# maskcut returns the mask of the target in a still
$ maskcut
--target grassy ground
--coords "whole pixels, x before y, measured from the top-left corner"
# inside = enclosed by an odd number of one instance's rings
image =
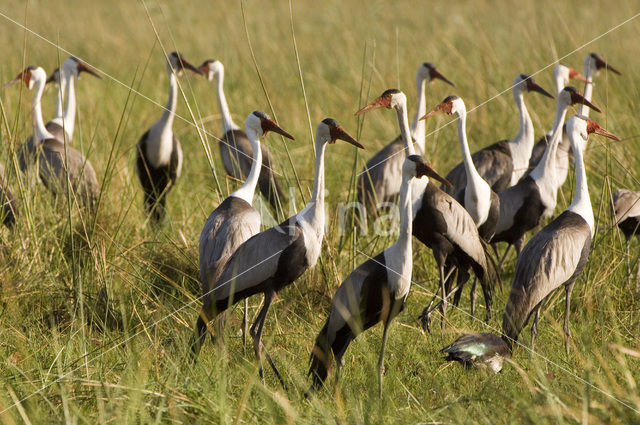
[[[0,93],[4,115],[0,160],[10,169],[9,180],[23,203],[15,231],[0,230],[0,423],[71,423],[285,423],[640,423],[638,315],[639,293],[626,283],[623,237],[611,225],[608,203],[611,191],[621,187],[638,188],[639,127],[633,109],[640,95],[640,78],[635,74],[640,24],[636,19],[582,47],[640,11],[638,2],[507,2],[471,1],[452,2],[366,1],[294,2],[291,21],[288,2],[243,2],[247,29],[264,86],[260,82],[250,53],[240,2],[206,1],[175,2],[150,0],[145,3],[120,0],[95,5],[76,0],[6,1],[0,7],[0,38],[4,45],[0,81],[9,81],[29,63],[52,69],[69,55],[8,20],[13,19],[110,75],[102,81],[84,76],[78,84],[79,119],[73,144],[89,156],[104,188],[97,217],[86,215],[24,179],[19,186],[10,153],[30,134],[30,92],[13,86]],[[535,353],[519,347],[512,363],[497,376],[444,363],[438,350],[465,330],[498,330],[515,260],[511,257],[504,272],[505,289],[497,296],[497,315],[489,325],[469,318],[466,295],[460,310],[451,312],[446,330],[424,334],[416,318],[436,287],[437,273],[429,251],[415,243],[413,290],[389,337],[384,397],[378,400],[375,373],[381,328],[364,334],[349,348],[339,386],[305,402],[307,358],[334,290],[354,265],[392,243],[393,237],[367,235],[340,243],[335,204],[352,199],[353,170],[398,133],[394,113],[378,110],[359,122],[353,113],[388,87],[402,88],[415,103],[415,70],[422,61],[431,61],[458,86],[454,89],[437,82],[428,87],[428,107],[455,92],[470,108],[492,99],[469,115],[468,129],[473,150],[516,133],[518,123],[510,91],[503,94],[518,73],[542,71],[535,80],[552,92],[552,63],[557,59],[580,70],[585,54],[596,50],[624,74],[599,76],[593,101],[604,110],[593,119],[627,140],[617,145],[593,136],[586,160],[597,227],[591,259],[573,294],[571,354],[564,354],[562,332],[563,296],[557,294],[544,310]],[[196,366],[187,361],[187,343],[199,308],[197,243],[206,216],[238,183],[224,177],[215,137],[198,138],[194,118],[215,136],[222,132],[213,84],[195,76],[181,81],[185,96],[180,100],[174,129],[186,154],[183,175],[171,196],[167,224],[157,233],[145,223],[140,187],[134,175],[134,145],[142,133],[160,116],[167,93],[163,51],[179,50],[194,63],[213,57],[226,65],[225,91],[237,124],[254,109],[268,112],[298,140],[286,144],[271,135],[266,142],[278,160],[277,169],[295,193],[295,207],[302,207],[312,187],[314,157],[310,135],[321,118],[333,116],[368,148],[360,154],[344,143],[328,147],[327,174],[329,223],[320,263],[279,295],[266,322],[265,346],[284,372],[290,389],[282,391],[270,370],[266,370],[266,386],[259,379],[251,348],[243,349],[239,336],[239,310],[230,319],[224,347],[205,346]],[[428,157],[443,174],[460,160],[454,125],[427,136]],[[541,96],[529,95],[527,101],[538,135],[551,126],[554,104]],[[574,181],[571,176],[561,193],[558,212],[569,203]],[[292,37],[292,21],[307,95],[304,100]],[[44,105],[45,120],[53,114],[54,90],[48,89]],[[251,300],[251,315],[261,306],[258,297]],[[429,132],[449,120],[430,121]],[[210,150],[216,175],[207,158]],[[528,329],[521,340],[528,346]]]

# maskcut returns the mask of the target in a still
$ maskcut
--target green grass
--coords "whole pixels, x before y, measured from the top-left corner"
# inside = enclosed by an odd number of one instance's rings
[[[589,45],[582,46],[640,11],[638,2],[519,2],[301,1],[293,3],[293,24],[310,116],[306,112],[293,43],[288,2],[243,2],[247,29],[264,86],[260,84],[246,38],[239,1],[145,2],[159,38],[155,34],[143,3],[122,0],[92,4],[76,0],[8,1],[0,11],[118,80],[83,77],[77,84],[79,115],[73,145],[87,154],[98,174],[104,192],[96,218],[86,215],[23,178],[20,189],[10,153],[31,133],[29,113],[31,93],[15,85],[0,94],[7,125],[2,122],[0,159],[11,171],[8,179],[23,203],[15,231],[0,230],[0,423],[61,423],[621,423],[640,422],[638,315],[639,294],[625,282],[624,238],[612,226],[608,205],[611,191],[621,187],[638,188],[639,127],[634,108],[640,95],[637,58],[640,21],[634,20]],[[196,365],[189,363],[187,346],[198,311],[198,238],[206,217],[238,183],[225,177],[214,136],[200,140],[185,101],[211,134],[219,137],[221,128],[213,84],[195,76],[180,80],[186,97],[180,99],[174,128],[185,153],[183,176],[169,198],[168,221],[157,233],[144,222],[141,191],[134,172],[134,144],[160,114],[161,108],[128,89],[127,85],[164,106],[167,82],[162,50],[179,50],[194,63],[216,57],[226,66],[225,91],[237,124],[256,108],[276,116],[279,124],[297,138],[292,143],[270,136],[266,141],[277,160],[277,170],[294,189],[296,207],[301,209],[312,187],[314,157],[310,134],[320,120],[331,115],[368,148],[355,156],[358,171],[367,158],[399,133],[393,112],[372,111],[360,123],[353,113],[388,87],[404,89],[413,115],[415,70],[420,63],[430,60],[457,85],[454,90],[438,81],[428,87],[427,106],[433,106],[448,94],[459,94],[470,109],[506,90],[519,72],[532,74],[568,54],[562,62],[581,70],[585,54],[596,50],[624,75],[602,74],[596,81],[593,100],[604,112],[591,117],[627,141],[617,144],[592,136],[586,160],[597,229],[590,261],[574,289],[572,319],[573,344],[570,356],[564,354],[562,332],[564,294],[556,294],[544,310],[534,355],[519,347],[511,363],[497,376],[444,363],[438,350],[463,332],[498,330],[515,262],[511,257],[502,277],[506,285],[496,299],[496,316],[489,325],[468,318],[468,296],[463,297],[462,310],[449,313],[447,330],[422,333],[417,317],[437,285],[437,271],[429,250],[414,243],[414,285],[406,308],[393,325],[388,344],[383,399],[377,399],[376,364],[382,328],[366,332],[348,350],[339,384],[306,402],[308,353],[326,315],[331,296],[343,278],[360,262],[390,245],[394,237],[363,236],[340,245],[335,204],[352,200],[354,149],[343,143],[327,147],[328,228],[319,264],[279,295],[266,322],[264,343],[290,384],[284,392],[268,368],[265,386],[259,379],[252,349],[240,343],[238,308],[229,320],[224,347],[205,346]],[[30,63],[51,70],[69,55],[0,16],[0,38],[4,45],[0,81],[7,82]],[[515,134],[518,123],[510,91],[469,114],[468,129],[472,150]],[[449,125],[427,137],[428,158],[443,175],[460,160],[455,126]],[[533,93],[525,98],[539,136],[551,126],[554,103]],[[572,174],[560,195],[558,212],[569,204],[573,187]],[[553,90],[552,65],[534,78],[549,91]],[[47,89],[43,108],[46,120],[54,114],[54,90]],[[219,192],[203,145],[209,147],[223,194]],[[430,133],[449,119],[429,121]],[[258,312],[259,297],[250,300],[251,314]],[[520,339],[528,347],[529,330]]]

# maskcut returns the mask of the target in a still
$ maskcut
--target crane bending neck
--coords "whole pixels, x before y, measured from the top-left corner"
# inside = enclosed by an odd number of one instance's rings
[[[34,128],[34,132],[36,143],[40,143],[47,139],[51,139],[55,137],[46,129],[42,116],[41,99],[44,89],[45,81],[38,78],[35,82],[35,88],[32,105],[32,117]]]
[[[64,76],[60,72],[60,80],[58,86],[56,90],[56,113],[55,118],[59,119],[63,119],[64,113],[64,109],[63,105],[66,88],[66,82]]]
[[[252,147],[253,153],[252,157],[253,159],[249,175],[243,185],[230,195],[242,199],[251,205],[254,197],[255,189],[257,185],[262,164],[262,152],[261,152],[259,136],[255,130],[245,127],[245,131],[250,141]]]
[[[225,133],[232,130],[238,130],[240,127],[236,125],[233,121],[224,92],[223,86],[224,78],[224,71],[219,71],[216,75],[216,87],[218,104],[221,116],[222,121],[223,131]]]
[[[416,78],[417,92],[417,99],[416,112],[411,127],[411,137],[415,140],[419,150],[423,153],[425,152],[425,142],[426,120],[418,119],[426,114],[426,88],[427,82],[425,78],[423,78],[419,70]]]
[[[466,132],[466,111],[460,111],[457,113],[458,117],[458,121],[457,125],[458,129],[459,142],[466,174],[468,181],[478,182],[481,177],[478,173],[473,162],[468,143]]]

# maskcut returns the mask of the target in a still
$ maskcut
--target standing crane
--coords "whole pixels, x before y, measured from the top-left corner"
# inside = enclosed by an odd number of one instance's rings
[[[258,293],[264,293],[264,303],[249,331],[253,339],[255,353],[259,363],[260,376],[263,377],[262,360],[262,335],[265,319],[275,294],[285,287],[291,285],[309,268],[315,265],[320,254],[325,224],[324,197],[324,158],[326,145],[340,139],[362,149],[364,147],[352,137],[332,118],[326,118],[317,127],[315,140],[316,156],[314,188],[311,198],[305,208],[279,225],[268,229],[255,235],[239,246],[228,260],[213,289],[210,308],[213,314],[206,316],[209,320],[220,314],[237,302]],[[282,377],[268,354],[267,359],[279,380],[284,385]],[[201,339],[206,330],[205,321],[199,321],[198,334]]]
[[[400,195],[400,230],[396,243],[357,267],[341,284],[332,299],[329,315],[315,342],[310,358],[310,374],[313,383],[306,394],[309,395],[323,384],[327,377],[333,357],[336,361],[338,372],[343,364],[343,357],[349,344],[360,334],[380,322],[383,322],[383,334],[378,363],[378,383],[380,397],[382,393],[383,367],[385,349],[389,327],[392,321],[404,308],[411,284],[412,266],[412,229],[411,180],[415,177],[429,176],[443,180],[419,155],[409,155],[404,161],[402,168],[402,181]]]
[[[412,191],[414,218],[412,234],[431,249],[439,268],[440,288],[444,302],[440,305],[442,315],[441,327],[444,327],[447,305],[445,283],[454,268],[458,268],[458,286],[469,277],[467,272],[470,267],[480,280],[487,307],[487,318],[490,318],[492,302],[492,287],[500,281],[495,266],[486,252],[473,219],[465,209],[452,197],[444,192],[426,179],[415,179],[412,183]],[[360,114],[378,108],[395,109],[405,149],[408,155],[416,154],[411,139],[406,107],[406,96],[400,90],[390,89],[356,113]],[[423,313],[423,327],[428,325],[427,307]],[[441,183],[448,184],[443,178]]]
[[[630,264],[629,242],[632,236],[640,236],[640,192],[636,192],[625,189],[619,189],[614,193],[611,206],[615,217],[615,222],[622,232],[625,238],[625,242],[627,277],[628,281],[631,275]],[[636,274],[636,280],[640,274],[640,262]]]
[[[532,315],[534,316],[531,333],[531,347],[533,351],[540,309],[553,292],[564,286],[566,295],[564,328],[565,340],[565,347],[567,351],[570,335],[569,321],[570,313],[570,298],[575,281],[581,274],[587,262],[594,230],[594,218],[589,196],[583,156],[589,134],[596,133],[615,140],[619,138],[603,129],[596,123],[578,115],[568,119],[567,130],[575,157],[576,184],[572,203],[565,211],[546,226],[531,239],[518,258],[508,301],[503,318],[501,337],[492,333],[469,334],[461,336],[452,344],[442,349],[447,355],[447,360],[458,361],[468,366],[474,365],[480,362],[486,364],[496,372],[501,370],[504,358],[510,356],[515,342]]]
[[[5,85],[5,87],[23,81],[29,90],[35,88],[32,105],[32,120],[34,124],[34,138],[35,154],[29,156],[24,144],[20,152],[20,161],[22,169],[26,171],[27,165],[35,161],[38,165],[38,173],[45,186],[55,194],[63,193],[68,181],[70,181],[74,190],[85,204],[93,206],[98,197],[100,189],[95,172],[90,162],[78,151],[57,139],[46,129],[42,115],[41,100],[47,77],[45,72],[42,68],[29,66],[14,79]]]
[[[76,105],[75,88],[75,79],[78,79],[81,73],[85,72],[97,78],[102,79],[102,76],[90,68],[86,63],[75,57],[71,57],[63,62],[61,73],[60,68],[56,68],[46,81],[46,83],[54,83],[59,85],[56,91],[56,117],[45,124],[46,129],[57,139],[64,142],[71,142],[75,126]],[[27,141],[26,146],[27,151],[32,155],[35,151],[35,147],[32,134]]]
[[[5,179],[5,171],[4,166],[0,163],[0,219],[2,220],[2,224],[11,228],[15,223],[15,215],[17,207],[15,198]]]
[[[405,147],[401,134],[378,152],[367,162],[365,167],[359,175],[358,184],[358,200],[360,204],[373,211],[376,207],[376,203],[395,202],[401,188],[401,168],[406,155],[402,151]],[[426,62],[418,67],[416,79],[417,91],[417,98],[416,113],[410,127],[410,135],[416,146],[415,151],[421,154],[425,152],[425,123],[418,119],[426,113],[426,95],[425,91],[426,85],[435,79],[439,79],[454,87],[456,86],[435,68],[433,64]]]
[[[201,232],[199,247],[200,272],[199,276],[202,289],[203,307],[196,328],[201,329],[209,322],[208,318],[215,316],[211,306],[211,292],[229,258],[241,244],[260,231],[261,221],[260,214],[252,206],[254,194],[262,164],[262,152],[260,148],[260,136],[265,136],[270,130],[294,141],[294,137],[282,129],[265,113],[259,111],[255,111],[248,115],[245,121],[245,131],[252,146],[253,156],[253,162],[247,179],[242,186],[228,196],[209,216]],[[243,323],[243,343],[246,334],[247,312],[246,297]],[[198,352],[205,334],[199,334],[200,338],[193,347],[194,353]]]
[[[567,86],[559,93],[557,100],[555,124],[551,141],[545,150],[543,157],[535,168],[515,185],[499,193],[500,203],[500,213],[495,235],[492,239],[491,243],[506,242],[510,244],[498,265],[501,266],[512,244],[515,246],[517,254],[520,254],[526,232],[537,226],[541,217],[552,217],[556,206],[558,185],[557,180],[557,154],[558,146],[562,137],[562,130],[566,113],[568,107],[579,103],[584,104],[599,112],[598,108],[590,102],[572,86]]]
[[[246,134],[234,122],[231,115],[223,88],[224,74],[224,66],[220,61],[211,59],[206,61],[198,68],[211,82],[215,77],[218,103],[222,120],[223,135],[219,142],[221,158],[227,174],[238,179],[245,179],[248,175],[252,166],[252,148],[251,143]],[[258,189],[269,202],[273,209],[277,211],[278,199],[281,203],[286,199],[283,191],[274,175],[273,169],[275,162],[271,153],[265,145],[261,145],[263,159],[258,181]]]
[[[167,104],[161,118],[146,131],[137,143],[136,154],[136,170],[144,192],[144,201],[145,209],[154,224],[159,224],[165,216],[166,197],[173,187],[181,173],[183,156],[181,145],[173,133],[172,127],[178,98],[178,87],[177,76],[181,76],[185,68],[199,74],[203,74],[176,51],[168,54],[168,60],[166,66],[169,77],[169,94]]]
[[[519,132],[513,139],[499,141],[475,152],[471,157],[474,165],[480,175],[491,187],[494,192],[498,193],[515,184],[528,169],[529,160],[534,142],[534,129],[532,121],[524,102],[524,93],[531,92],[536,92],[553,99],[553,96],[536,83],[533,78],[526,74],[520,74],[514,79],[512,87],[514,99],[519,112],[520,122]],[[466,164],[462,161],[450,171],[446,178],[454,185],[452,189],[441,187],[444,191],[459,199],[466,186]]]
[[[466,108],[462,99],[456,96],[450,96],[420,119],[424,119],[439,113],[454,114],[458,115],[458,132],[460,148],[462,153],[465,174],[464,187],[453,196],[470,214],[476,225],[480,236],[485,242],[489,242],[495,233],[500,208],[498,196],[485,180],[481,177],[476,168],[469,149],[466,133]],[[475,289],[477,280],[474,278],[471,290],[471,314],[474,315],[475,309]],[[457,286],[453,304],[458,306],[462,292],[463,286]]]

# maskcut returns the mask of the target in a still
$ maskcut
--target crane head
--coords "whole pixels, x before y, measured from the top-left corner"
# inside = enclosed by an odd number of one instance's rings
[[[422,120],[438,114],[445,114],[450,115],[454,113],[458,113],[466,110],[464,103],[461,98],[455,95],[451,95],[446,97],[442,102],[426,114],[419,119]]]
[[[177,75],[181,76],[185,68],[197,74],[202,75],[203,73],[184,58],[179,52],[173,52],[168,55],[168,65]]]
[[[334,144],[338,140],[342,140],[360,149],[365,149],[357,140],[347,133],[339,123],[334,118],[324,118],[318,126],[316,133],[316,139],[321,142]]]
[[[278,126],[266,113],[259,111],[254,111],[250,114],[249,114],[245,122],[245,127],[254,129],[256,133],[263,136],[267,135],[270,130],[292,140],[295,140],[293,136]]]
[[[599,124],[592,120],[586,119],[587,125],[587,134],[594,134],[592,133],[598,134],[616,141],[620,141],[620,138],[614,134],[602,128]]]
[[[403,164],[403,174],[406,174],[412,177],[420,178],[424,176],[433,178],[450,187],[453,185],[445,178],[439,175],[427,162],[422,156],[414,154],[414,155],[408,155]]]
[[[428,62],[424,62],[420,67],[421,75],[423,75],[423,78],[430,82],[435,79],[439,79],[455,88],[455,84],[448,79],[441,73],[437,69],[433,64]]]
[[[75,57],[69,57],[63,64],[63,68],[68,70],[71,74],[78,78],[81,73],[85,72],[97,78],[102,79],[102,76],[88,66],[86,63]]]
[[[56,68],[51,74],[46,81],[46,84],[52,83],[59,84],[60,80],[60,68]]]
[[[31,90],[38,79],[41,79],[42,81],[46,81],[46,73],[41,67],[30,66],[26,68],[12,80],[5,84],[3,87],[7,87],[15,84],[19,82],[24,82],[26,87]]]
[[[597,112],[602,112],[599,108],[587,100],[575,87],[571,86],[566,86],[560,93],[558,97],[558,101],[562,101],[569,105],[582,104],[587,106],[593,110]]]
[[[382,108],[382,107],[390,109],[391,108],[401,104],[406,104],[406,96],[400,90],[396,89],[389,89],[385,91],[381,95],[369,104],[357,111],[355,115],[359,115],[373,109]]]
[[[215,77],[217,78],[224,73],[224,66],[220,61],[212,59],[208,59],[203,62],[198,68],[203,75],[210,81]]]
[[[612,71],[616,74],[621,75],[621,72],[616,69],[608,64],[601,56],[596,53],[590,53],[585,59],[585,68],[595,69],[597,71],[604,69]]]
[[[532,77],[527,74],[522,73],[517,76],[514,82],[514,86],[524,83],[524,88],[528,92],[537,92],[553,99],[555,97],[549,93],[538,84],[537,84]]]

